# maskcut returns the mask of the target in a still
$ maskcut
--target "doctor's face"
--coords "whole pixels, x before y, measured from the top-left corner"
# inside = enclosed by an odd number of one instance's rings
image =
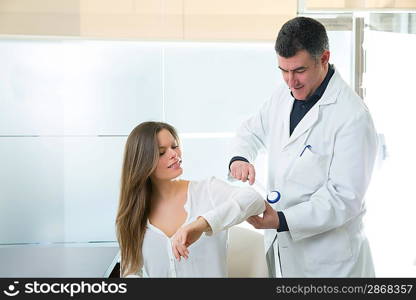
[[[152,174],[151,177],[154,180],[170,180],[175,178],[179,176],[183,173],[183,169],[181,167],[182,160],[181,157],[182,154],[178,142],[167,129],[162,129],[157,135],[158,144],[159,148],[159,158],[156,169]]]
[[[288,58],[282,57],[278,55],[278,62],[279,68],[282,72],[283,78],[290,89],[295,99],[300,100],[306,100],[320,85],[325,77],[327,69],[330,54],[329,50],[325,50],[321,56],[317,59],[313,58],[305,49],[297,52],[294,56]]]

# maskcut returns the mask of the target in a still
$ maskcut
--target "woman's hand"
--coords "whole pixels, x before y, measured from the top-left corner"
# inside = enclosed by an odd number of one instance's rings
[[[211,228],[208,222],[202,217],[198,217],[195,221],[189,224],[178,229],[172,238],[172,247],[173,253],[178,260],[180,261],[181,256],[187,259],[189,255],[188,247],[192,244],[199,239],[203,232],[210,231]]]

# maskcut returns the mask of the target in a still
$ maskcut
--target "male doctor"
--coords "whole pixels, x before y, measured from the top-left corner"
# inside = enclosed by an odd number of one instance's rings
[[[263,215],[250,217],[248,221],[256,228],[265,230],[265,244],[270,276],[295,277],[374,277],[374,269],[369,244],[363,230],[363,218],[365,211],[364,196],[370,181],[376,154],[377,136],[370,113],[360,97],[347,85],[333,65],[329,64],[330,54],[326,30],[322,24],[311,18],[297,17],[284,24],[279,33],[275,45],[280,69],[286,84],[279,87],[272,96],[255,115],[244,122],[238,130],[229,167],[231,176],[239,180],[253,184],[255,180],[255,169],[252,163],[261,148],[266,149],[268,156],[268,176],[267,189],[274,191],[271,201],[278,201],[268,206]]]

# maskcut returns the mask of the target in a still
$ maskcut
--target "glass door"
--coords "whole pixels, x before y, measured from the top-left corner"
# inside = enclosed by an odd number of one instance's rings
[[[376,269],[376,277],[414,277],[416,273],[416,204],[414,171],[416,167],[415,115],[416,111],[415,77],[416,63],[416,13],[368,13],[365,17],[364,42],[363,44],[364,58],[363,88],[365,101],[370,110],[380,137],[379,156],[371,185],[367,194],[367,204],[366,231],[369,237]]]

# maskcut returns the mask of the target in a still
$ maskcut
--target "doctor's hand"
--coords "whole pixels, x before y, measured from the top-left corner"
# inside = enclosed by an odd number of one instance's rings
[[[248,180],[250,185],[252,185],[255,181],[255,170],[253,165],[247,162],[243,161],[235,161],[231,164],[230,169],[230,175],[236,179],[243,181],[241,182],[245,182]]]
[[[188,247],[192,244],[199,239],[203,232],[211,231],[211,228],[208,222],[202,217],[198,217],[195,221],[189,224],[178,229],[171,239],[173,253],[176,259],[180,260],[181,256],[187,259],[189,255]]]
[[[270,206],[268,202],[265,201],[265,204],[266,208],[264,212],[262,217],[258,216],[252,216],[247,219],[247,222],[257,229],[278,229],[280,225],[279,219],[276,211]]]

